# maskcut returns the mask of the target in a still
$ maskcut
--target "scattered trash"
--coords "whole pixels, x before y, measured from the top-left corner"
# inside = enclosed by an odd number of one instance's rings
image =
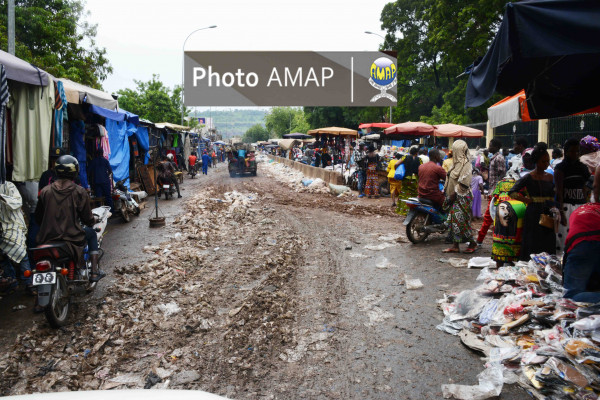
[[[177,303],[172,302],[165,304],[161,304],[157,306],[158,310],[162,312],[163,313],[165,318],[167,318],[172,315],[177,313],[181,310]]]
[[[468,261],[468,268],[496,268],[496,263],[492,258],[488,257],[474,257],[469,260]]]
[[[13,311],[17,311],[22,310],[27,308],[27,306],[23,305],[17,305],[12,308]]]
[[[446,398],[454,397],[455,399],[470,400],[482,400],[499,396],[502,390],[504,381],[502,367],[500,364],[495,364],[481,372],[478,376],[479,384],[474,386],[450,384],[442,385],[442,389],[443,397]]]
[[[503,383],[517,383],[525,388],[534,398],[596,398],[600,391],[600,345],[600,305],[577,303],[562,297],[561,266],[557,257],[544,254],[532,255],[530,262],[519,262],[514,266],[505,266],[491,271],[487,258],[480,257],[475,263],[483,267],[477,279],[479,286],[474,289],[444,296],[438,303],[444,314],[444,319],[436,328],[457,336],[465,346],[484,353],[489,367],[479,375],[479,386],[441,385],[445,399],[453,396],[458,399],[483,399],[500,395]]]
[[[348,243],[346,244],[345,245],[345,250],[352,250],[353,247],[352,244]]]
[[[406,277],[405,282],[406,289],[410,290],[419,289],[423,287],[424,286],[421,281],[420,279],[411,279],[407,278]]]
[[[331,194],[338,196],[350,190],[350,188],[346,186],[342,185],[335,185],[330,183],[329,186],[329,187]]]
[[[378,240],[383,241],[396,241],[401,238],[401,235],[397,234],[386,234],[388,235],[383,235],[378,237]]]
[[[460,268],[467,267],[469,261],[465,259],[453,257],[449,257],[451,258],[441,258],[436,261],[438,261],[443,263],[447,263],[456,268]]]
[[[385,242],[378,245],[366,245],[364,248],[368,250],[378,251],[381,250],[385,249],[389,247],[393,247],[394,245],[390,243],[386,242]]]

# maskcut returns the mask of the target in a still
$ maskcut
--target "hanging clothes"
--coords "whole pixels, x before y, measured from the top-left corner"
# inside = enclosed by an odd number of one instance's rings
[[[87,161],[85,143],[84,134],[85,136],[85,125],[83,121],[77,120],[70,123],[70,147],[72,155],[79,161],[79,173],[80,183],[83,188],[88,188],[89,186],[87,178]]]
[[[100,146],[103,150],[103,157],[109,160],[110,155],[111,153],[110,148],[110,144],[108,136],[108,132],[104,126],[100,124],[98,124],[98,128],[100,133],[100,138],[98,139],[100,143],[98,149]]]
[[[67,98],[65,93],[63,84],[61,81],[55,82],[54,126],[54,147],[62,147],[63,137],[63,122],[68,119],[67,106],[68,108]]]
[[[109,119],[106,119],[106,128],[107,129],[111,152],[109,160],[113,173],[113,180],[116,182],[126,178],[125,185],[129,189],[129,169],[130,155],[129,136],[133,135],[136,129],[134,125],[124,121],[120,122]]]
[[[13,151],[14,163],[12,179],[18,181],[39,180],[40,176],[48,167],[52,126],[52,119],[54,108],[54,93],[52,80],[47,87],[26,84],[19,82],[11,81],[10,90],[10,99],[8,105],[11,111],[13,134]]]
[[[173,143],[172,147],[179,147],[178,144],[179,140],[179,136],[178,134],[174,134],[173,137]]]
[[[0,184],[4,184],[6,181],[6,151],[7,123],[6,116],[7,106],[9,99],[8,82],[7,84],[6,70],[4,65],[0,64]]]

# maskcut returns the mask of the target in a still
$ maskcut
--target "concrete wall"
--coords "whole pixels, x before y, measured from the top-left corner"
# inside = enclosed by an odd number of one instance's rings
[[[282,163],[287,166],[298,171],[302,172],[305,177],[314,179],[319,178],[327,183],[331,183],[337,185],[343,185],[344,181],[341,173],[311,166],[306,164],[300,163],[289,159],[271,155],[267,155],[269,159],[271,159],[277,162]]]

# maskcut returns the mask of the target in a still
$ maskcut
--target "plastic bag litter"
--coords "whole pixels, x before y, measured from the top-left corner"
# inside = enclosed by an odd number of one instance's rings
[[[468,262],[468,268],[494,268],[496,267],[496,263],[492,258],[488,257],[472,257]]]
[[[457,297],[455,302],[457,306],[456,313],[464,318],[474,318],[478,316],[489,299],[485,298],[481,296],[476,292],[472,290],[465,290],[460,293]]]
[[[406,279],[405,282],[406,289],[410,290],[419,289],[423,287],[424,286],[421,281],[420,279]]]
[[[177,313],[181,310],[179,306],[174,302],[164,304],[160,304],[157,306],[158,310],[162,312],[165,318],[167,318],[172,315]]]
[[[310,185],[314,182],[313,181],[312,179],[305,179],[301,180],[301,182],[305,187]]]
[[[329,187],[331,194],[336,195],[341,195],[341,194],[350,190],[350,188],[346,186],[340,185],[335,185],[330,183],[329,186]]]
[[[584,331],[590,331],[600,329],[600,315],[592,315],[592,316],[576,321],[572,326],[576,329]]]
[[[364,248],[368,250],[379,251],[377,250],[382,250],[389,247],[393,247],[394,245],[388,242],[385,242],[378,245],[366,245]]]
[[[442,258],[438,259],[438,261],[443,263],[447,263],[454,267],[455,268],[463,268],[468,266],[468,260],[460,258],[452,257],[448,258]]]
[[[481,372],[478,376],[479,384],[474,386],[450,384],[442,385],[443,398],[447,398],[454,397],[455,399],[470,400],[483,400],[492,397],[500,396],[504,382],[503,373],[503,367],[499,364],[491,364],[493,365]]]

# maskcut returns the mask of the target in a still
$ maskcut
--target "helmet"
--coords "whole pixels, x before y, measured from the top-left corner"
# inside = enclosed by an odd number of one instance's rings
[[[172,153],[168,153],[167,156],[167,157],[171,162],[173,159],[173,155]]]
[[[76,158],[70,155],[63,155],[58,158],[55,164],[54,168],[56,173],[59,178],[74,179],[79,171],[79,164]]]

